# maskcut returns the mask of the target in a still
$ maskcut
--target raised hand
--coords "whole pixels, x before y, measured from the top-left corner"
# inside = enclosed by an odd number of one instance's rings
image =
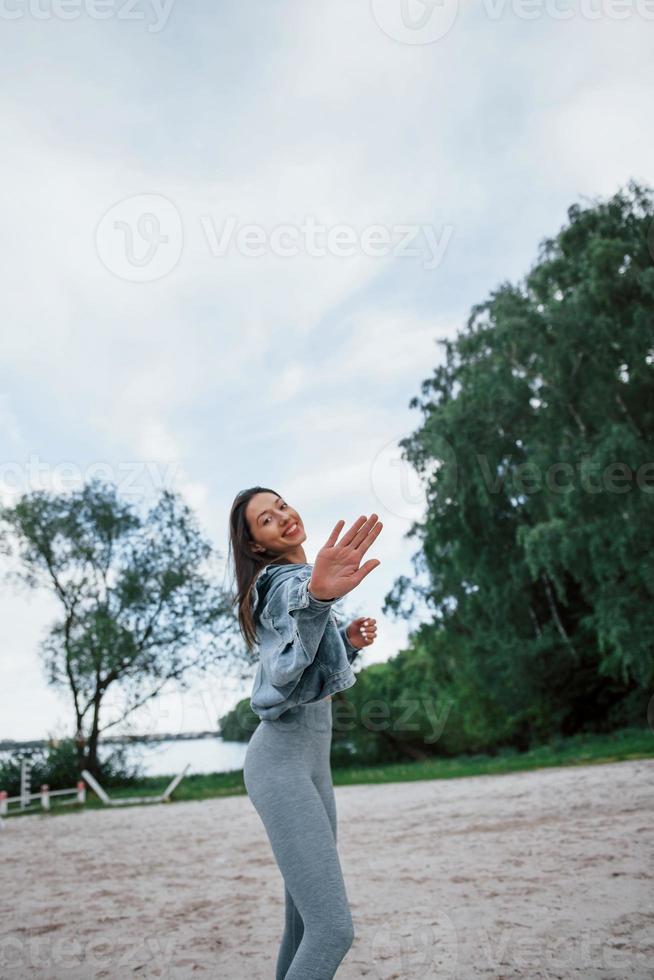
[[[336,524],[326,543],[318,552],[308,586],[310,592],[315,598],[325,600],[340,598],[351,591],[373,570],[381,563],[378,559],[370,559],[359,567],[364,554],[372,545],[382,530],[383,524],[378,521],[378,515],[374,513],[368,518],[364,516],[359,517],[338,542],[337,539],[345,522],[341,520]]]

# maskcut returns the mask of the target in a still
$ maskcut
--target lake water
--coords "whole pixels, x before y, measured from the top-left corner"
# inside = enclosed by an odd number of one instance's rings
[[[242,769],[247,747],[247,742],[225,741],[217,737],[166,741],[148,744],[140,743],[129,743],[125,758],[130,766],[139,763],[145,776],[175,775],[183,770],[187,763],[191,766],[186,774],[199,773],[225,772]],[[114,749],[115,745],[99,747],[99,756],[101,760]]]

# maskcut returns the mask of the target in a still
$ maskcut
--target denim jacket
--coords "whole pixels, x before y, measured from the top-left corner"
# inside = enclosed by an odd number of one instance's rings
[[[288,708],[321,700],[334,693],[352,687],[357,680],[351,665],[360,651],[349,642],[346,635],[346,623],[339,622],[340,610],[333,609],[338,600],[318,600],[307,591],[312,571],[312,565],[300,563],[288,563],[281,565],[268,565],[259,574],[252,588],[251,599],[256,631],[256,647],[260,658],[251,693],[250,706],[260,719],[276,719]]]

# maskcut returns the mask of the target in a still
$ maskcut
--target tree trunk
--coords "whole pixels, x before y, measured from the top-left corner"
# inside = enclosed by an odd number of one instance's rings
[[[78,771],[81,771],[86,766],[85,751],[86,741],[83,730],[83,726],[81,718],[78,715],[76,732],[74,739],[76,750]]]
[[[92,775],[99,779],[100,775],[100,769],[97,754],[99,734],[100,696],[96,695],[94,702],[92,727],[89,736],[86,753],[86,767]]]

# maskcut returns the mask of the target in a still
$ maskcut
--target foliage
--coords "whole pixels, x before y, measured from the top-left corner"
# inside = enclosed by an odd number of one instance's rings
[[[43,641],[41,651],[49,683],[69,689],[73,706],[80,764],[98,774],[97,747],[100,733],[127,720],[135,710],[157,696],[170,681],[188,688],[190,673],[203,671],[235,655],[235,622],[228,595],[215,585],[214,550],[202,536],[189,509],[174,492],[165,489],[145,517],[119,498],[115,487],[94,480],[69,495],[39,491],[23,494],[17,503],[0,511],[5,530],[4,543],[13,547],[19,568],[7,577],[33,588],[43,587],[51,591],[62,611]],[[118,701],[112,720],[101,724],[102,707],[111,688],[112,703]]]
[[[32,792],[38,792],[42,784],[47,784],[51,790],[60,789],[74,789],[81,776],[81,768],[78,763],[77,749],[73,739],[62,739],[50,742],[47,746],[34,748],[24,747],[5,752],[0,759],[0,789],[6,790],[10,797],[20,795],[20,776],[22,759],[27,759],[30,764],[30,779]],[[128,766],[125,760],[126,747],[121,745],[108,753],[98,763],[98,777],[103,787],[125,786],[141,777],[138,767]]]
[[[401,443],[405,456],[426,482],[427,516],[409,530],[422,544],[414,559],[417,581],[400,578],[386,598],[384,611],[408,616],[422,598],[432,615],[415,635],[393,682],[383,675],[389,694],[403,676],[409,689],[420,690],[420,670],[454,701],[442,746],[509,744],[524,748],[554,732],[608,731],[618,723],[644,723],[645,694],[654,681],[654,456],[654,287],[652,191],[633,182],[608,201],[569,207],[567,226],[541,244],[538,260],[521,284],[502,283],[486,301],[473,307],[466,330],[444,344],[444,360],[422,384],[422,398],[410,401],[424,413],[423,424]]]
[[[221,738],[227,741],[248,741],[259,723],[259,718],[252,710],[250,706],[250,697],[248,696],[239,701],[236,706],[220,718],[218,724]]]
[[[521,284],[502,283],[486,301],[473,307],[465,330],[444,344],[444,358],[410,404],[423,410],[423,423],[401,443],[406,458],[424,480],[427,504],[425,518],[407,533],[420,541],[413,577],[401,576],[385,599],[384,612],[409,617],[422,602],[429,614],[397,657],[358,672],[356,685],[333,699],[332,761],[335,765],[372,764],[471,753],[524,752],[555,737],[644,726],[654,678],[654,467],[654,210],[652,191],[633,182],[608,201],[569,207],[567,226],[541,244],[538,259]],[[225,723],[231,738],[249,737],[253,724],[241,706]]]

